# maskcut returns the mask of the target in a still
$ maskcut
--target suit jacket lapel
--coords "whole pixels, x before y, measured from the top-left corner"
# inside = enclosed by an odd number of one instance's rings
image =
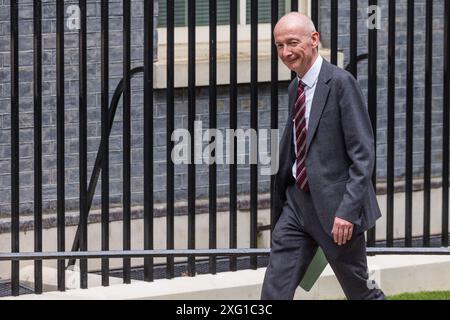
[[[295,101],[297,97],[297,93],[298,79],[299,78],[295,77],[294,82],[288,93],[289,101],[289,118],[291,119],[291,123],[293,119],[293,110]]]
[[[328,96],[330,89],[327,83],[330,78],[329,69],[330,68],[329,63],[324,60],[322,66],[316,86],[313,99],[309,118],[307,139],[306,146],[306,154],[308,151],[310,145],[312,141],[319,122],[325,105],[327,101]]]
[[[292,161],[295,161],[295,148],[293,142],[293,110],[296,98],[297,98],[297,94],[298,78],[295,78],[294,83],[288,93],[289,101],[289,113],[286,127],[285,132],[288,135],[285,137],[288,148],[289,156]]]

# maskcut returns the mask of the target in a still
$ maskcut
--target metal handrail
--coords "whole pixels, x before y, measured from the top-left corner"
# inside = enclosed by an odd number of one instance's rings
[[[363,53],[365,54],[361,54],[356,57],[356,62],[355,62],[356,64],[361,61],[367,59],[368,59],[368,53]],[[352,65],[352,61],[350,61],[345,68],[346,71],[350,71],[350,69]]]
[[[180,249],[168,250],[164,249],[146,250],[123,250],[101,251],[56,252],[31,252],[9,253],[0,253],[0,261],[42,260],[78,259],[118,258],[132,258],[155,257],[186,257],[235,256],[268,256],[270,253],[270,248],[259,249],[249,248],[241,248],[237,249]],[[426,255],[446,255],[450,254],[450,247],[410,247],[406,248],[402,247],[368,247],[366,251],[368,255],[409,255],[413,254]]]

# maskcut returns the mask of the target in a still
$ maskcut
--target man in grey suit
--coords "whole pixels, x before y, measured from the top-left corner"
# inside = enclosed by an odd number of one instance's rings
[[[348,299],[385,299],[383,292],[368,281],[366,250],[364,232],[374,226],[375,222],[381,215],[371,181],[375,158],[373,133],[364,98],[357,82],[351,74],[325,61],[318,53],[319,35],[309,17],[293,11],[281,18],[274,29],[275,42],[279,57],[288,68],[296,72],[297,76],[288,87],[289,103],[289,114],[280,145],[280,168],[275,178],[273,207],[274,213],[271,254],[262,289],[261,299],[291,299],[318,247],[322,248],[345,294]]]

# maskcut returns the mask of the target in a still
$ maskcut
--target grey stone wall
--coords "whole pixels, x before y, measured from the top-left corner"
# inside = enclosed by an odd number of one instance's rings
[[[20,5],[20,57],[20,192],[21,212],[28,215],[33,209],[33,49],[32,0],[21,0]],[[55,8],[54,1],[43,1],[43,184],[44,211],[50,212],[56,209],[56,86]],[[78,158],[78,32],[65,29],[65,146],[66,210],[75,210],[78,206],[79,175]],[[10,122],[10,87],[9,0],[0,0],[0,187],[0,216],[8,216],[10,212]],[[98,1],[88,1],[88,179],[98,150],[101,129],[100,114],[101,103],[100,76],[100,6]],[[404,174],[405,126],[406,1],[398,1],[397,38],[396,139],[396,176],[401,179]],[[433,174],[438,176],[441,169],[442,145],[442,55],[443,1],[434,1],[435,11],[433,97]],[[419,178],[423,171],[424,44],[424,1],[416,1],[416,62],[415,115],[414,172]],[[143,80],[141,74],[132,79],[132,105],[131,109],[132,129],[131,146],[132,204],[142,204],[143,176]],[[382,181],[386,176],[386,113],[387,1],[379,1],[382,11],[382,25],[384,29],[379,32],[378,128],[377,137],[377,176]],[[164,202],[166,194],[166,115],[165,90],[156,90],[154,105],[154,194],[156,202]],[[120,103],[110,138],[110,201],[112,206],[120,206],[122,199],[122,112]],[[110,98],[122,75],[122,0],[111,0],[110,5]],[[143,65],[143,0],[132,1],[132,67]],[[250,91],[248,85],[240,85],[238,92],[238,127],[245,129],[250,126]],[[345,62],[348,63],[349,22],[348,13],[348,1],[340,1],[339,36],[339,46],[345,54]],[[270,84],[259,84],[259,128],[270,128]],[[175,128],[187,128],[187,88],[175,90]],[[218,86],[218,127],[223,130],[229,127],[229,86]],[[204,129],[208,124],[208,87],[201,87],[196,90],[197,119],[202,120]],[[176,200],[187,200],[187,165],[175,166]],[[197,165],[196,196],[204,199],[208,194],[208,165]],[[367,52],[367,31],[365,25],[366,1],[360,1],[359,22],[359,53]],[[320,12],[320,29],[325,47],[329,42],[329,1],[321,1]],[[217,165],[218,196],[227,196],[229,191],[229,169],[227,165]],[[238,169],[238,194],[248,193],[250,185],[250,166],[240,165]],[[279,122],[282,130],[287,116],[287,83],[280,83],[279,102]],[[359,80],[365,92],[367,85],[367,63],[359,63]],[[259,176],[259,192],[269,192],[269,176]],[[98,186],[93,207],[98,207],[100,196]],[[66,7],[78,1],[65,1]]]

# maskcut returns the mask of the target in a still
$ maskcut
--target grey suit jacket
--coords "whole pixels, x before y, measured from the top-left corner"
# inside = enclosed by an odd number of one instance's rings
[[[354,232],[362,232],[374,226],[375,222],[381,215],[371,178],[373,173],[375,156],[373,132],[364,97],[356,80],[350,73],[331,64],[324,60],[321,69],[312,103],[308,127],[306,150],[306,168],[312,200],[319,219],[324,229],[330,236],[335,217],[340,217],[355,224]],[[283,135],[280,142],[280,166],[274,180],[273,208],[274,218],[272,226],[277,222],[286,199],[285,192],[288,185],[295,182],[292,173],[292,167],[295,160],[295,154],[293,140],[293,127],[292,114],[296,96],[298,82],[296,77],[291,83],[288,89],[289,101],[289,114]]]

